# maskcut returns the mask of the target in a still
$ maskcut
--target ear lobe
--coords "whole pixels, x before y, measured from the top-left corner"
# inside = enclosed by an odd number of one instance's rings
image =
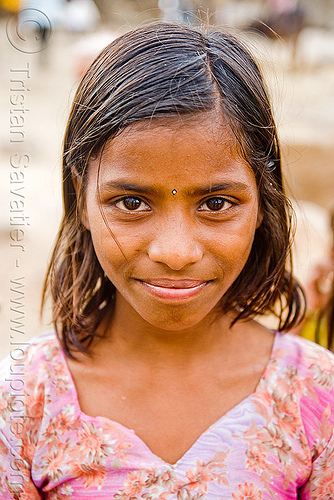
[[[258,229],[262,223],[263,219],[263,215],[261,210],[259,210],[258,213],[256,227],[256,229]]]
[[[77,217],[86,229],[90,231],[90,228],[87,215],[86,206],[85,200],[83,200],[82,182],[82,178],[73,167],[72,170],[72,181],[74,189],[76,193],[77,203]]]
[[[83,202],[83,206],[80,214],[78,211],[78,215],[80,219],[80,221],[85,228],[89,231],[90,231],[90,227],[87,215],[86,206],[85,202],[84,204]]]

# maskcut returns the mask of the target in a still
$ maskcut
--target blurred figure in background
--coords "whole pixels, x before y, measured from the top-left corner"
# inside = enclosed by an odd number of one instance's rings
[[[217,5],[219,3],[212,0],[159,0],[158,4],[161,12],[161,19],[168,22],[172,21],[183,22],[195,25],[206,24],[204,25],[214,24]]]
[[[73,33],[88,32],[96,29],[101,19],[99,11],[94,1],[92,0],[68,0],[63,21],[64,27],[69,31]]]
[[[295,332],[333,351],[334,329],[334,210],[330,217],[326,210],[312,203],[303,202],[301,210],[296,206],[296,210],[298,223],[295,241],[295,251],[296,263],[295,270],[298,278],[304,286],[307,302],[307,313],[303,322]]]
[[[305,13],[304,8],[301,7],[298,0],[267,0],[268,12],[268,22],[270,27],[280,36],[293,39],[297,39],[300,32],[304,25],[305,19]]]
[[[267,14],[263,19],[257,20],[250,25],[250,29],[263,33],[264,35],[273,40],[281,38],[282,39],[291,45],[292,53],[291,55],[292,65],[295,66],[297,61],[298,38],[302,30],[306,24],[306,16],[305,9],[300,5],[298,0],[266,0],[266,8]]]
[[[267,0],[267,3],[269,7],[273,14],[278,15],[290,13],[295,12],[297,8],[298,2],[298,0]]]
[[[178,21],[182,21],[182,14],[180,9],[179,8],[179,0],[159,0],[158,5],[160,9],[161,13],[161,18],[162,20],[167,22]]]
[[[331,287],[331,291],[328,302],[327,307],[328,334],[328,345],[330,350],[334,351],[334,209],[332,213],[331,224],[333,238],[332,255],[332,272]]]
[[[35,36],[40,42],[40,52],[44,51],[52,31],[57,27],[62,24],[63,16],[63,10],[68,0],[20,0],[19,25],[21,32],[27,35]]]
[[[100,21],[100,15],[97,7],[93,0],[21,0],[20,5],[19,20],[18,27],[23,36],[33,39],[35,46],[38,41],[40,46],[33,52],[39,52],[41,64],[45,64],[48,58],[45,50],[51,35],[56,29],[62,29],[72,33],[82,33],[94,30],[98,25]]]
[[[334,211],[331,218],[332,237],[333,235],[331,258],[329,261],[317,265],[314,269],[312,278],[309,282],[306,291],[309,302],[309,312],[303,325],[301,331],[301,335],[322,345],[332,350],[334,349],[333,341],[334,339]]]

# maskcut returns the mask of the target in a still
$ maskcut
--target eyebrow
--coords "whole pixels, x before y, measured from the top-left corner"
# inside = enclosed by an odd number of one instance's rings
[[[215,192],[220,191],[227,191],[231,190],[236,191],[249,191],[251,187],[247,184],[239,181],[226,181],[228,182],[214,184],[206,187],[200,188],[196,188],[191,190],[191,194],[201,196]]]
[[[106,190],[104,191],[115,190],[119,190],[127,192],[135,192],[143,194],[151,193],[152,194],[159,194],[160,190],[153,186],[138,185],[132,184],[125,182],[119,181],[107,181],[100,184],[100,191]]]
[[[120,190],[127,192],[134,192],[142,194],[153,194],[160,195],[162,190],[157,187],[153,186],[138,185],[130,183],[114,180],[116,181],[108,181],[101,183],[100,187],[100,191]],[[213,184],[206,186],[196,188],[192,188],[187,191],[187,194],[199,196],[202,196],[219,191],[227,191],[231,190],[242,191],[250,191],[250,186],[246,183],[238,181],[228,181],[221,183]]]

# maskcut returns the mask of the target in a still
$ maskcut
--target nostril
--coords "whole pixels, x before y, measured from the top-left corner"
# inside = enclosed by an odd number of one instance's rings
[[[191,264],[198,262],[202,257],[202,252],[200,246],[195,242],[180,242],[178,243],[170,237],[168,245],[160,241],[156,241],[151,244],[149,250],[149,256],[152,261],[162,263],[174,270],[179,270]]]

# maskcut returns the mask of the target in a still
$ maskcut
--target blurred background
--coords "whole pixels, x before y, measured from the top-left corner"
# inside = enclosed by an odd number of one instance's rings
[[[0,357],[38,333],[49,328],[49,312],[40,323],[39,310],[41,290],[52,246],[61,216],[61,189],[60,182],[61,142],[72,97],[81,75],[98,52],[117,36],[141,24],[158,19],[183,22],[193,25],[212,25],[229,28],[240,34],[260,63],[271,95],[281,141],[286,186],[295,206],[297,215],[296,274],[306,286],[322,268],[327,269],[320,279],[324,293],[332,279],[332,240],[330,217],[334,206],[334,0],[174,0],[0,0],[0,97],[1,109],[0,134]]]

